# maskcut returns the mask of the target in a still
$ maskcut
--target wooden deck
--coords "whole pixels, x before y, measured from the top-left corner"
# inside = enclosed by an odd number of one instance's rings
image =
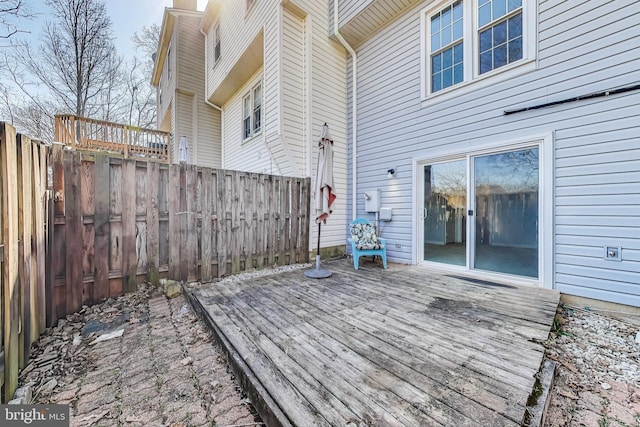
[[[531,287],[500,284],[438,274],[420,266],[392,266],[387,270],[366,260],[357,272],[346,259],[322,265],[335,273],[331,278],[318,280],[306,278],[301,270],[232,283],[208,285],[192,294],[195,305],[200,307],[229,356],[233,368],[267,425],[325,426],[370,425],[516,426],[521,424],[541,363],[544,349],[540,342],[547,338],[559,299],[557,292]]]

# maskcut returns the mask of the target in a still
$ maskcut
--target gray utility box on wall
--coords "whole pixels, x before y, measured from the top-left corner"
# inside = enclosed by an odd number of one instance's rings
[[[384,207],[386,208],[380,208],[380,212],[379,219],[382,221],[391,221],[392,219],[392,208],[388,207]]]
[[[363,195],[365,203],[365,211],[369,213],[376,212],[380,211],[380,189],[375,189],[373,190],[369,190],[365,191]]]

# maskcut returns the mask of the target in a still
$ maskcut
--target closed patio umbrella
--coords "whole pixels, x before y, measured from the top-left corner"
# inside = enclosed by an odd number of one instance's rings
[[[313,278],[324,278],[332,276],[332,272],[321,268],[320,263],[320,248],[321,224],[326,222],[332,211],[332,207],[336,197],[333,175],[333,141],[329,133],[328,125],[325,123],[323,127],[321,137],[318,145],[319,149],[317,168],[315,183],[315,199],[316,221],[318,225],[318,232],[316,262],[315,268],[305,271],[305,276]]]
[[[190,158],[188,144],[187,138],[186,136],[182,136],[180,140],[179,151],[179,161],[182,162],[190,163]]]

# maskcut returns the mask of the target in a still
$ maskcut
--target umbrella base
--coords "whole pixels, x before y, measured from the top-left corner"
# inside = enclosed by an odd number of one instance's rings
[[[331,276],[333,274],[331,271],[327,270],[321,268],[320,263],[320,257],[318,254],[316,257],[316,267],[312,269],[309,269],[304,272],[304,274],[306,277],[319,279],[323,278],[327,278]]]

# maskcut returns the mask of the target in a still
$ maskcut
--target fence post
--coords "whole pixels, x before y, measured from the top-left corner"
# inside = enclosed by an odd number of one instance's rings
[[[0,121],[0,168],[2,176],[2,205],[3,227],[2,231],[4,244],[3,277],[3,305],[4,371],[4,394],[2,398],[3,402],[10,400],[17,387],[18,381],[19,358],[20,298],[20,287],[18,275],[19,260],[18,255],[18,200],[17,196],[18,190],[17,157],[16,134],[13,127]]]
[[[123,153],[125,159],[129,158],[129,142],[127,126],[123,124],[122,130],[123,128],[123,135],[124,153]]]

